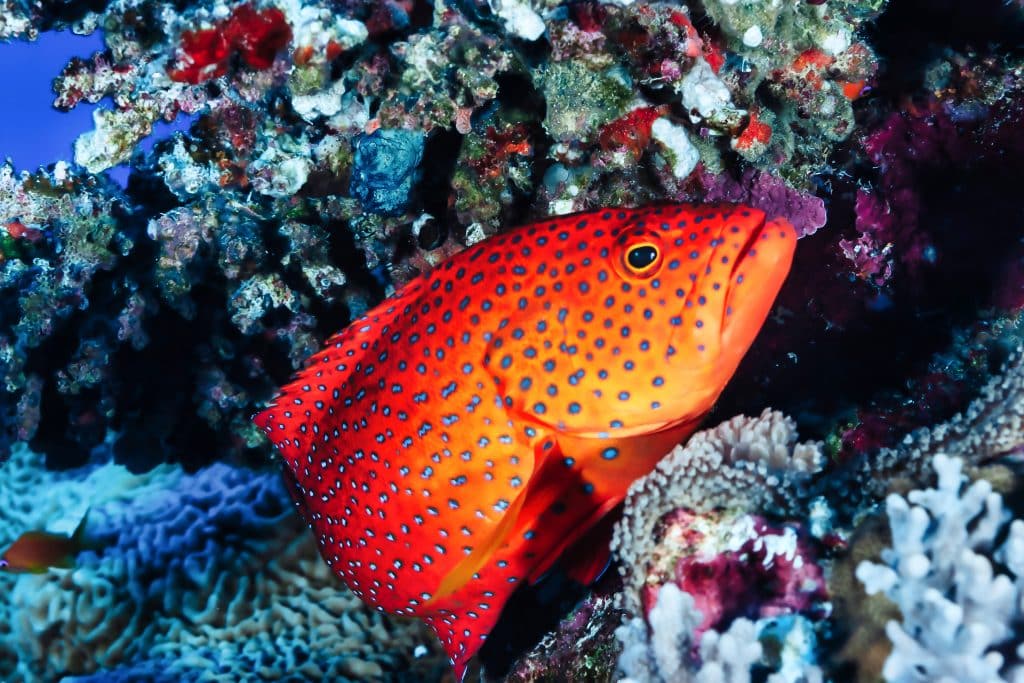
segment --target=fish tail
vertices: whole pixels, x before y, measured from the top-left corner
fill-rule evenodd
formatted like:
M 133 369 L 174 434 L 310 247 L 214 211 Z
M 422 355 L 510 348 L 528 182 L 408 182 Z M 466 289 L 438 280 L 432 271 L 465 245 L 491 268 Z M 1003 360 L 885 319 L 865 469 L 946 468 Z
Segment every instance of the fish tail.
M 91 539 L 87 534 L 88 522 L 91 510 L 91 506 L 87 508 L 75 529 L 70 538 L 72 548 L 77 552 L 86 549 L 96 549 L 98 545 L 95 539 Z

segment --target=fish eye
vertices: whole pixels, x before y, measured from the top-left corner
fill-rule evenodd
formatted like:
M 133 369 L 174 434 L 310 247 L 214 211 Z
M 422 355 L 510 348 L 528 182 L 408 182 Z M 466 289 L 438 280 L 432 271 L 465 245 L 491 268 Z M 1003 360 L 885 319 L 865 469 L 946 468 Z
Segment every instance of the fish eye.
M 633 275 L 646 277 L 652 274 L 657 268 L 659 262 L 660 252 L 659 248 L 653 244 L 645 242 L 633 245 L 626 250 L 625 259 L 625 264 L 627 268 Z

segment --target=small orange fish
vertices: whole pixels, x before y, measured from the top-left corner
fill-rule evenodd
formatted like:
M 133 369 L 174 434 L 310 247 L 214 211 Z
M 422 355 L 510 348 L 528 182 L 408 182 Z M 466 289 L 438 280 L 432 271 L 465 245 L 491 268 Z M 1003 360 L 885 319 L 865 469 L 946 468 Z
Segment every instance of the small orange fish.
M 649 472 L 663 455 L 693 432 L 716 400 L 759 331 L 788 272 L 796 243 L 795 230 L 781 217 L 766 222 L 763 211 L 735 205 L 664 205 L 634 210 L 608 209 L 554 218 L 514 229 L 474 245 L 410 283 L 333 338 L 255 419 L 279 449 L 300 508 L 318 540 L 323 558 L 356 594 L 379 610 L 424 619 L 441 639 L 460 680 L 518 583 L 536 580 L 588 532 L 605 528 L 597 523 L 622 500 L 631 481 Z M 595 543 L 576 574 L 586 582 L 600 572 L 608 547 Z
M 0 557 L 0 570 L 15 573 L 44 573 L 51 568 L 70 568 L 74 566 L 74 560 L 77 554 L 88 547 L 85 535 L 86 516 L 84 516 L 71 536 L 43 531 L 29 531 L 24 533 L 8 547 Z

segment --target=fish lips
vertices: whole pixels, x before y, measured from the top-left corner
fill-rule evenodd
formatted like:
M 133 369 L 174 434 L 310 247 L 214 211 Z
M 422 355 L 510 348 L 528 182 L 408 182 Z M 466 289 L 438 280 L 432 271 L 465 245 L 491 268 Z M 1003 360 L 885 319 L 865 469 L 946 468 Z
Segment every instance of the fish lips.
M 725 302 L 725 313 L 722 318 L 721 347 L 731 355 L 737 355 L 736 365 L 749 348 L 763 325 L 790 270 L 797 242 L 797 233 L 788 220 L 782 217 L 776 217 L 765 222 L 761 228 L 751 234 L 739 257 L 735 261 Z

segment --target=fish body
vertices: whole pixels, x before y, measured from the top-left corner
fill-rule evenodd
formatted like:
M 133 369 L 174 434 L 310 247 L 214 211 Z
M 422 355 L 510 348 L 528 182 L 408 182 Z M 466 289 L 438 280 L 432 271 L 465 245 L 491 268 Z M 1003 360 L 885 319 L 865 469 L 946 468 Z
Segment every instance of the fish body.
M 460 679 L 517 585 L 537 578 L 623 499 L 630 482 L 650 471 L 663 455 L 693 432 L 723 389 L 758 332 L 789 269 L 797 236 L 785 219 L 766 220 L 762 211 L 735 205 L 664 205 L 634 210 L 610 209 L 554 218 L 510 230 L 467 249 L 411 282 L 330 340 L 254 420 L 277 446 L 301 512 L 315 533 L 324 559 L 358 596 L 381 611 L 424 619 L 440 637 Z
M 72 535 L 67 535 L 38 530 L 25 532 L 8 547 L 0 557 L 0 570 L 15 573 L 44 573 L 53 568 L 70 568 L 74 566 L 74 560 L 78 553 L 88 547 L 85 536 L 86 516 L 79 523 Z

